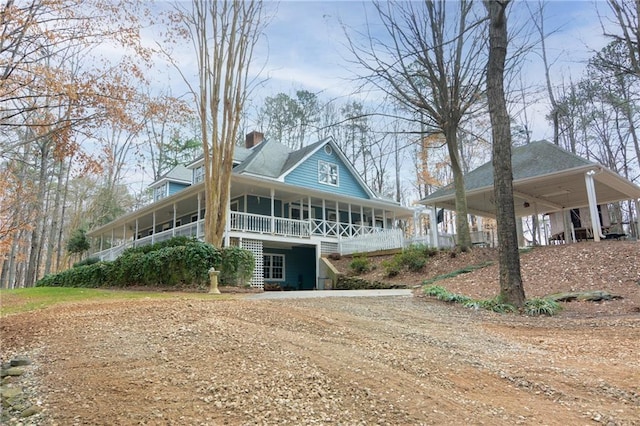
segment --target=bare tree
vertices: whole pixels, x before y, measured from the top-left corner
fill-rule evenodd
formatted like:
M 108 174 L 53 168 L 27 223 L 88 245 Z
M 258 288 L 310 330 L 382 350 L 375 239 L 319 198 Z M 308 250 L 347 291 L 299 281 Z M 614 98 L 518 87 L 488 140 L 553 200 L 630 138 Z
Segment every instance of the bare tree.
M 538 4 L 537 17 L 534 12 L 530 10 L 531 20 L 537 31 L 540 39 L 540 54 L 544 68 L 544 73 L 547 93 L 551 107 L 549 114 L 553 127 L 553 142 L 555 145 L 559 145 L 559 125 L 560 107 L 553 89 L 550 72 L 552 64 L 550 62 L 547 53 L 546 40 L 548 35 L 545 31 L 544 22 L 545 18 L 544 14 L 545 2 L 539 0 Z M 526 4 L 529 9 L 528 2 Z
M 640 0 L 608 0 L 609 5 L 614 14 L 615 19 L 620 28 L 622 34 L 614 34 L 604 31 L 606 35 L 623 42 L 627 49 L 630 61 L 630 67 L 624 71 L 640 76 Z
M 458 139 L 458 130 L 465 116 L 473 112 L 474 107 L 480 108 L 485 80 L 484 53 L 485 43 L 482 31 L 483 20 L 476 15 L 472 1 L 464 0 L 453 3 L 443 1 L 426 0 L 422 2 L 376 2 L 375 7 L 387 36 L 384 40 L 378 35 L 374 35 L 370 26 L 367 34 L 363 34 L 367 44 L 359 45 L 350 36 L 350 48 L 356 59 L 371 75 L 366 76 L 366 81 L 393 98 L 415 117 L 422 117 L 426 120 L 421 125 L 443 134 L 446 140 L 456 193 L 456 226 L 459 248 L 464 249 L 471 247 L 463 174 Z
M 507 21 L 506 10 L 511 0 L 485 0 L 484 3 L 489 15 L 489 57 L 487 65 L 487 97 L 492 128 L 493 150 L 494 195 L 496 204 L 496 218 L 498 233 L 498 237 L 500 276 L 500 299 L 521 309 L 525 302 L 525 295 L 522 283 L 513 193 L 513 181 L 511 157 L 511 137 L 510 120 L 507 110 L 504 89 L 504 74 L 508 40 L 507 35 Z
M 236 1 L 228 0 L 214 1 L 194 0 L 189 9 L 177 4 L 173 22 L 185 25 L 189 40 L 193 43 L 198 69 L 198 84 L 193 86 L 182 71 L 183 78 L 188 85 L 196 103 L 200 123 L 204 161 L 205 180 L 205 240 L 216 246 L 222 246 L 223 242 L 227 208 L 230 194 L 230 185 L 234 148 L 248 91 L 248 73 L 254 47 L 262 29 L 262 1 Z

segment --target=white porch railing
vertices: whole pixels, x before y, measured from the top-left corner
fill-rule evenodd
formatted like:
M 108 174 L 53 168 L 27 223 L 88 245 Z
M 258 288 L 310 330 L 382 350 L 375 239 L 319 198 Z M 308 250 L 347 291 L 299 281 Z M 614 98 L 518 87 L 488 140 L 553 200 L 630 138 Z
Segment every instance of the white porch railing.
M 341 239 L 339 245 L 340 253 L 343 254 L 364 253 L 374 251 L 402 248 L 404 244 L 404 232 L 400 229 L 390 229 L 388 230 L 382 230 L 376 233 L 372 233 L 348 239 Z
M 275 235 L 290 238 L 309 238 L 313 235 L 334 239 L 352 253 L 397 248 L 403 246 L 403 231 L 399 229 L 386 229 L 358 224 L 350 224 L 318 219 L 300 220 L 275 217 L 238 212 L 231 212 L 228 227 L 229 231 Z M 168 230 L 160 232 L 101 251 L 92 255 L 103 260 L 113 260 L 121 254 L 126 248 L 134 246 L 142 246 L 167 240 L 175 236 L 191 236 L 202 238 L 204 229 L 204 221 L 200 220 Z M 444 243 L 440 246 L 449 246 Z
M 310 237 L 310 225 L 309 221 L 283 218 L 260 215 L 238 212 L 231 212 L 229 227 L 230 231 L 235 231 L 265 234 L 270 234 L 282 236 L 306 238 Z
M 398 249 L 405 248 L 413 244 L 422 244 L 428 246 L 432 245 L 431 237 L 428 233 L 426 236 L 406 238 L 402 229 L 388 229 L 347 239 L 341 239 L 339 243 L 339 252 L 343 255 L 358 253 L 364 253 L 376 251 Z M 453 248 L 455 244 L 454 234 L 439 233 L 438 236 L 438 248 Z
M 367 226 L 359 224 L 355 224 L 343 223 L 319 219 L 311 219 L 311 233 L 315 235 L 327 237 L 352 238 L 364 235 L 378 233 L 384 229 L 377 227 Z

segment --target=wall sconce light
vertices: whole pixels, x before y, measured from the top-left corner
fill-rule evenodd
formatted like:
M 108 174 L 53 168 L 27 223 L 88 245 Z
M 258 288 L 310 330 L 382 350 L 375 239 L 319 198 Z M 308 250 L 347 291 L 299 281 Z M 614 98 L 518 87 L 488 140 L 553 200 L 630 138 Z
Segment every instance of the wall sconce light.
M 530 207 L 530 203 L 526 201 L 525 201 L 523 205 L 524 208 L 526 208 Z

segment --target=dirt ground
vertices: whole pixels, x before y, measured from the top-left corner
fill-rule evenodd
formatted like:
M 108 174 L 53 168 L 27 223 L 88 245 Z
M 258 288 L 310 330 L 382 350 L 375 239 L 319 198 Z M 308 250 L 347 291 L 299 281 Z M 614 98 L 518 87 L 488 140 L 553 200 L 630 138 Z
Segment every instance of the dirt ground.
M 170 299 L 152 299 L 71 304 L 0 319 L 3 359 L 25 353 L 35 361 L 27 380 L 41 404 L 42 413 L 29 421 L 50 425 L 299 425 L 322 424 L 360 425 L 483 424 L 573 425 L 577 424 L 640 425 L 640 321 L 638 292 L 640 244 L 623 243 L 611 247 L 579 245 L 535 250 L 522 256 L 527 295 L 545 294 L 552 287 L 608 289 L 629 296 L 623 300 L 594 304 L 568 303 L 560 316 L 531 318 L 472 310 L 419 297 L 340 298 L 251 301 L 240 295 L 229 301 L 178 295 Z M 478 295 L 496 292 L 490 267 L 450 280 L 449 287 L 471 289 Z M 423 276 L 454 268 L 465 255 L 459 255 L 445 268 L 446 258 L 438 259 Z M 610 264 L 609 250 L 617 251 L 616 264 Z M 583 266 L 571 270 L 570 255 Z M 466 261 L 486 256 L 476 251 Z

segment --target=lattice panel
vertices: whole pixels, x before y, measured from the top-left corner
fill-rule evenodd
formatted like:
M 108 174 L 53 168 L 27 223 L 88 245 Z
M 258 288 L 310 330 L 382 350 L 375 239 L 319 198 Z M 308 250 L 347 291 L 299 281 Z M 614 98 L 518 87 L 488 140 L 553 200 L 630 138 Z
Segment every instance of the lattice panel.
M 326 242 L 321 242 L 321 254 L 323 255 L 327 255 L 333 253 L 338 253 L 339 251 L 338 243 Z
M 255 266 L 253 276 L 249 284 L 253 287 L 263 289 L 264 287 L 263 255 L 263 246 L 262 241 L 257 240 L 245 239 L 241 239 L 241 248 L 251 251 L 253 253 L 255 261 Z

